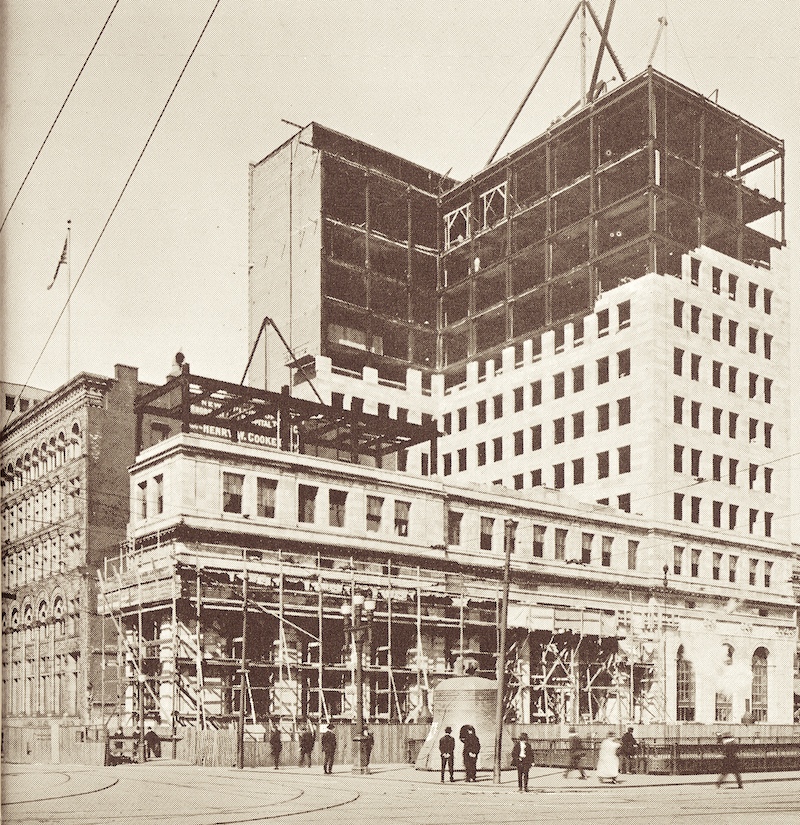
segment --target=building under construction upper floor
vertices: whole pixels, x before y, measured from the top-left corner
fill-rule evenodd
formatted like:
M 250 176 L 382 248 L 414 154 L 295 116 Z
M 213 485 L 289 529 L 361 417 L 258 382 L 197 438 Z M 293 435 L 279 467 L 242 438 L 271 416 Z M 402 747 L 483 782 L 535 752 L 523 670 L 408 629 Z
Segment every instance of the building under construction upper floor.
M 251 343 L 265 314 L 283 318 L 293 357 L 266 342 L 256 356 L 250 382 L 269 387 L 284 382 L 286 363 L 304 355 L 330 357 L 335 368 L 361 375 L 366 366 L 386 380 L 404 381 L 409 365 L 422 371 L 424 388 L 434 372 L 445 372 L 447 386 L 462 383 L 467 361 L 490 359 L 506 347 L 590 313 L 600 292 L 648 273 L 679 274 L 682 255 L 703 245 L 751 265 L 769 269 L 771 250 L 784 245 L 784 144 L 714 101 L 650 68 L 558 120 L 544 133 L 460 183 L 312 123 L 250 170 L 250 309 Z

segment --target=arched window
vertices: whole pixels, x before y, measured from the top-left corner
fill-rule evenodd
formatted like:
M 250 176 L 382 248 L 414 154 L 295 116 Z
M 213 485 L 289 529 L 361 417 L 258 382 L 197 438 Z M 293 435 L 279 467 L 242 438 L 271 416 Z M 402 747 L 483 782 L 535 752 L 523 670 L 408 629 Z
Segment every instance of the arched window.
M 723 675 L 719 682 L 723 689 L 717 691 L 715 701 L 715 721 L 722 722 L 728 722 L 732 721 L 732 693 L 730 688 L 731 680 L 728 676 Z M 734 648 L 729 643 L 723 643 L 721 652 L 723 672 L 732 666 L 734 653 Z
M 58 434 L 57 451 L 57 466 L 62 466 L 66 461 L 66 440 L 63 431 Z
M 81 451 L 80 436 L 81 438 L 80 427 L 77 422 L 72 426 L 70 445 L 70 458 L 73 459 L 80 457 Z
M 682 645 L 678 648 L 676 660 L 676 673 L 677 721 L 695 721 L 695 678 L 691 662 L 684 658 L 684 649 Z
M 752 677 L 751 712 L 755 722 L 767 722 L 768 693 L 768 675 L 767 668 L 768 652 L 765 648 L 761 647 L 754 652 L 752 659 Z

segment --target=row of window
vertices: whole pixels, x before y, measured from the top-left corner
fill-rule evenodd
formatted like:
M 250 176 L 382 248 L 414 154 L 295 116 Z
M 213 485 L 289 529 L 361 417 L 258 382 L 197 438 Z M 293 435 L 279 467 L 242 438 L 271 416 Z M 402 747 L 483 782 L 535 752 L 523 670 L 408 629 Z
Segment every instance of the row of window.
M 63 430 L 56 436 L 51 437 L 48 441 L 43 441 L 40 446 L 21 456 L 14 462 L 10 462 L 3 468 L 2 477 L 2 484 L 9 487 L 9 491 L 15 491 L 70 461 L 81 456 L 81 430 L 77 421 L 73 426 L 68 440 Z
M 68 534 L 49 537 L 12 552 L 5 553 L 2 558 L 2 585 L 4 590 L 11 591 L 22 586 L 77 567 L 80 563 L 82 537 L 80 530 Z
M 745 559 L 734 553 L 723 554 L 714 550 L 711 555 L 711 579 L 716 580 L 726 580 L 730 583 L 740 582 L 741 571 L 746 569 L 748 576 L 747 582 L 751 586 L 762 586 L 769 589 L 772 585 L 774 563 L 770 560 L 753 558 Z M 677 576 L 688 575 L 695 578 L 700 577 L 703 560 L 703 552 L 699 549 L 676 545 L 673 548 L 672 573 Z
M 714 266 L 711 269 L 711 289 L 714 294 L 723 294 L 723 289 L 728 298 L 733 301 L 737 300 L 739 289 L 739 277 L 732 273 L 724 273 L 721 268 Z M 772 305 L 773 291 L 765 287 L 761 288 L 755 282 L 748 282 L 748 307 L 755 309 L 759 306 L 759 289 L 761 307 L 766 315 L 772 314 Z M 698 259 L 692 258 L 691 264 L 690 279 L 693 286 L 700 286 L 701 263 Z
M 727 462 L 727 481 L 732 486 L 740 486 L 739 474 L 747 472 L 748 476 L 748 488 L 753 491 L 759 488 L 759 474 L 761 478 L 761 489 L 767 493 L 772 493 L 772 480 L 773 468 L 752 463 L 747 464 L 734 458 L 729 458 Z M 697 478 L 707 477 L 702 459 L 702 450 L 693 448 L 688 449 L 683 445 L 673 444 L 673 468 L 676 473 L 682 473 L 687 472 Z M 711 479 L 715 481 L 723 481 L 723 471 L 725 467 L 725 458 L 718 454 L 711 454 Z
M 685 424 L 687 417 L 692 428 L 697 429 L 702 429 L 701 423 L 702 403 L 698 401 L 690 401 L 687 416 L 685 412 L 687 400 L 679 396 L 673 396 L 673 421 L 677 424 Z M 750 417 L 748 420 L 747 437 L 750 443 L 757 443 L 760 432 L 763 436 L 763 443 L 766 448 L 772 449 L 772 438 L 773 424 L 769 422 L 761 422 L 757 419 Z M 727 418 L 727 434 L 729 438 L 736 439 L 741 429 L 739 425 L 740 416 L 744 423 L 744 417 L 735 412 L 729 411 Z M 717 407 L 711 407 L 711 433 L 718 435 L 722 435 L 724 417 L 724 411 Z
M 673 518 L 677 521 L 683 521 L 686 517 L 688 511 L 688 519 L 693 523 L 698 524 L 708 519 L 703 517 L 704 501 L 700 496 L 687 496 L 682 493 L 673 492 Z M 711 500 L 711 522 L 713 526 L 721 528 L 726 525 L 729 530 L 737 529 L 739 521 L 739 509 L 746 510 L 738 505 L 729 503 L 726 511 L 724 501 Z M 748 533 L 755 534 L 759 523 L 763 530 L 763 536 L 772 537 L 774 513 L 766 511 L 762 513 L 756 508 L 749 508 L 748 519 Z M 727 515 L 727 525 L 722 524 Z M 706 509 L 709 501 L 705 499 Z
M 759 341 L 761 341 L 761 352 L 766 360 L 771 360 L 772 354 L 773 335 L 766 333 L 762 333 L 757 327 L 748 327 L 748 353 L 759 355 Z M 700 333 L 700 324 L 702 312 L 701 307 L 694 305 L 689 305 L 689 328 L 692 333 Z M 673 299 L 673 322 L 676 327 L 684 328 L 685 302 L 679 299 Z M 717 314 L 712 314 L 712 338 L 716 341 L 722 341 L 723 317 Z M 728 344 L 732 347 L 737 347 L 739 323 L 729 318 L 727 333 Z
M 565 396 L 569 380 L 572 393 L 582 392 L 586 386 L 585 368 L 583 364 L 572 368 L 570 374 L 563 371 L 552 376 L 552 399 L 558 399 Z M 442 426 L 445 434 L 452 434 L 454 425 L 459 432 L 468 428 L 468 410 L 466 406 L 458 409 L 455 414 L 445 413 L 442 419 Z M 631 352 L 629 348 L 616 353 L 616 375 L 620 378 L 629 376 L 631 371 Z M 611 361 L 609 355 L 597 360 L 597 385 L 608 383 L 610 379 Z M 543 404 L 543 381 L 540 379 L 530 383 L 529 407 L 535 407 Z M 521 412 L 526 409 L 525 387 L 516 387 L 513 392 L 513 413 Z M 491 400 L 491 408 L 494 421 L 503 417 L 505 407 L 503 394 L 497 394 Z M 477 402 L 476 409 L 475 426 L 487 423 L 488 401 L 483 399 Z
M 25 664 L 18 660 L 9 663 L 8 669 L 3 668 L 3 706 L 8 715 L 49 715 L 54 716 L 69 715 L 74 716 L 78 715 L 81 665 L 80 653 L 75 651 L 63 654 L 56 654 L 53 660 L 48 656 L 43 656 L 38 659 L 28 657 Z
M 701 381 L 701 367 L 702 355 L 689 353 L 689 377 L 694 381 Z M 673 372 L 677 377 L 685 374 L 684 364 L 686 353 L 683 349 L 675 347 L 673 351 Z M 729 392 L 736 393 L 738 380 L 739 368 L 728 365 L 726 386 Z M 712 385 L 717 388 L 722 388 L 723 363 L 712 359 Z M 760 377 L 757 373 L 749 372 L 748 389 L 748 399 L 756 399 L 759 394 L 759 381 Z M 770 404 L 772 400 L 772 394 L 773 380 L 765 377 L 761 379 L 764 403 Z
M 615 464 L 615 472 L 621 475 L 631 472 L 631 448 L 629 444 L 614 450 L 608 450 L 597 452 L 591 470 L 593 478 L 602 479 L 610 477 L 612 470 L 612 464 Z M 561 462 L 553 465 L 552 478 L 552 485 L 556 490 L 567 486 L 567 475 L 569 470 L 571 485 L 581 485 L 587 480 L 589 472 L 589 462 L 583 457 L 574 459 L 570 463 Z M 544 486 L 541 468 L 531 471 L 531 477 L 532 487 Z M 629 498 L 624 509 L 629 511 L 630 503 Z
M 63 485 L 57 481 L 51 486 L 45 487 L 3 508 L 2 513 L 2 525 L 0 532 L 3 541 L 11 541 L 42 530 L 80 511 L 81 490 L 80 477 L 75 477 Z

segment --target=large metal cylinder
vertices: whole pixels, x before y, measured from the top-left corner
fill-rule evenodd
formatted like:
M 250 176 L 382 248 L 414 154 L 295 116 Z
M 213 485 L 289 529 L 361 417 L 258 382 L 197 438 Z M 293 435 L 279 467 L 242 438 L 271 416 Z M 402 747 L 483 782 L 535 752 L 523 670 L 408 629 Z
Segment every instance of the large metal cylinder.
M 415 768 L 419 770 L 440 770 L 439 740 L 448 726 L 452 728 L 452 734 L 456 741 L 455 764 L 457 770 L 463 770 L 463 746 L 459 739 L 459 733 L 463 725 L 470 725 L 474 727 L 481 744 L 478 760 L 478 770 L 492 770 L 494 763 L 495 735 L 495 716 L 497 696 L 497 681 L 474 676 L 448 678 L 440 682 L 433 691 L 433 720 L 427 736 L 415 762 Z M 510 733 L 504 725 L 501 766 L 505 768 L 510 767 L 510 755 L 513 744 Z

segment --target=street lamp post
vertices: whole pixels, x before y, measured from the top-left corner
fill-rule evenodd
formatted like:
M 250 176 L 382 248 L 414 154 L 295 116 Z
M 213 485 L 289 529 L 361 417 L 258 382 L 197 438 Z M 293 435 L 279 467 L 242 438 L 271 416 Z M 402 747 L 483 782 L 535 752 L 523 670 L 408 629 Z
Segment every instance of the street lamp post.
M 355 658 L 354 678 L 355 698 L 355 706 L 354 723 L 356 727 L 356 732 L 353 736 L 354 747 L 353 762 L 353 773 L 364 773 L 369 769 L 364 763 L 362 748 L 362 730 L 364 721 L 363 702 L 363 668 L 362 659 L 365 635 L 370 631 L 375 608 L 375 602 L 372 598 L 366 600 L 362 594 L 354 593 L 352 599 L 352 604 L 345 602 L 340 608 L 344 621 L 345 637 L 352 635 Z

